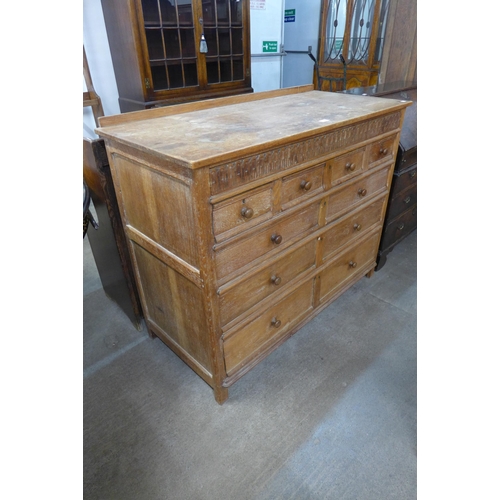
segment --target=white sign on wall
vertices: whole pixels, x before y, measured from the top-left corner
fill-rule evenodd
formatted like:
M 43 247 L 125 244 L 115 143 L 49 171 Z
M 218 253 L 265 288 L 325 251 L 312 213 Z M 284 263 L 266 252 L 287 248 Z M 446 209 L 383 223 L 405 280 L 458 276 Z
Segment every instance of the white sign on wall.
M 266 0 L 250 0 L 250 9 L 259 10 L 265 10 L 266 6 Z

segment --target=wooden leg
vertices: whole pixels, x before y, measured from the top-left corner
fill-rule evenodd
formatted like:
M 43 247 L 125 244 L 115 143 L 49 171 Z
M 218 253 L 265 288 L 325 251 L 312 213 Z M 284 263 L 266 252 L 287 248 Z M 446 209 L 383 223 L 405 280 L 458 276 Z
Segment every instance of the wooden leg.
M 149 326 L 148 324 L 147 326 L 147 331 L 150 338 L 153 339 L 157 338 L 157 336 Z
M 374 272 L 374 269 L 376 268 L 372 268 L 367 274 L 366 272 L 366 277 L 369 278 L 371 278 L 373 276 Z
M 218 404 L 222 405 L 228 398 L 228 389 L 223 387 L 214 387 L 213 392 L 214 390 L 214 397 Z

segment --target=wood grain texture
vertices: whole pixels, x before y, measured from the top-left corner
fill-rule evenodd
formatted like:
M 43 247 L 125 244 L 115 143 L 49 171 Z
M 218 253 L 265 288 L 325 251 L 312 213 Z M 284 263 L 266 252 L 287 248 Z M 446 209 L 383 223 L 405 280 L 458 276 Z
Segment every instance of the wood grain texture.
M 359 279 L 373 270 L 386 207 L 404 110 L 410 103 L 390 100 L 291 90 L 288 95 L 282 91 L 267 97 L 239 98 L 237 102 L 180 108 L 179 116 L 171 111 L 159 117 L 157 110 L 137 114 L 137 118 L 99 129 L 107 143 L 120 210 L 125 221 L 136 274 L 149 330 L 161 339 L 212 387 L 216 401 L 222 403 L 228 398 L 228 387 Z M 352 170 L 345 168 L 350 161 L 358 165 Z
M 391 0 L 389 6 L 388 24 L 383 51 L 379 78 L 378 83 L 385 83 L 417 80 L 417 2 L 413 0 Z
M 401 129 L 390 193 L 384 224 L 383 233 L 377 259 L 377 270 L 381 269 L 386 262 L 388 253 L 392 251 L 396 244 L 406 237 L 416 228 L 417 196 L 417 86 L 416 81 L 396 81 L 380 84 L 369 88 L 359 89 L 355 92 L 397 100 L 404 99 L 412 99 L 412 104 L 406 109 Z M 385 145 L 383 141 L 370 147 L 370 154 L 376 159 L 378 145 L 382 148 L 390 148 L 394 146 L 389 143 Z
M 150 119 L 97 129 L 100 136 L 113 138 L 116 143 L 133 145 L 140 150 L 151 152 L 188 168 L 197 168 L 222 162 L 281 145 L 288 141 L 308 138 L 339 127 L 387 114 L 387 110 L 401 109 L 406 106 L 385 99 L 346 95 L 312 91 L 313 92 L 285 95 L 266 100 L 265 107 L 259 100 Z
M 191 311 L 203 309 L 203 295 L 200 288 L 140 246 L 133 244 L 139 278 L 143 284 L 147 282 L 148 286 L 143 286 L 145 303 L 148 304 L 148 319 L 152 321 L 161 329 L 160 333 L 176 344 L 187 353 L 209 372 L 211 371 L 211 365 L 208 346 L 208 336 L 206 332 L 206 325 L 203 315 L 191 314 Z
M 305 316 L 311 311 L 313 306 L 312 279 L 297 289 L 291 294 L 261 314 L 254 320 L 231 336 L 225 336 L 224 345 L 224 353 L 228 376 L 234 374 L 245 362 L 248 358 L 257 356 L 259 352 L 266 349 L 268 345 L 274 343 Z
M 125 204 L 125 223 L 188 263 L 195 267 L 199 268 L 199 256 L 195 239 L 193 233 L 194 224 L 193 203 L 189 186 L 170 176 L 167 183 L 164 175 L 119 155 L 114 155 L 113 161 L 117 170 L 116 181 Z M 177 215 L 179 210 L 184 214 L 181 220 Z

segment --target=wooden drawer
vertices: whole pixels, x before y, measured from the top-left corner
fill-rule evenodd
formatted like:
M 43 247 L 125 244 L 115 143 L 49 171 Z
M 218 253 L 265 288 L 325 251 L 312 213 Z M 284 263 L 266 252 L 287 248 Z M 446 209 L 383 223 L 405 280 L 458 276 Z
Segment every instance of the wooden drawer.
M 417 165 L 408 169 L 394 174 L 393 179 L 391 193 L 392 198 L 409 187 L 409 186 L 417 184 Z
M 397 217 L 404 212 L 417 203 L 417 186 L 415 185 L 401 192 L 396 196 L 392 198 L 388 206 L 387 211 L 387 220 L 390 221 Z
M 383 134 L 395 131 L 399 128 L 401 119 L 401 110 L 392 113 L 365 120 L 359 125 L 350 124 L 314 137 L 307 138 L 299 137 L 294 141 L 285 140 L 281 145 L 270 150 L 260 151 L 210 168 L 210 194 L 213 196 L 272 175 L 286 173 L 287 169 L 299 166 L 325 156 L 330 156 L 340 149 L 357 148 L 361 142 L 372 140 Z M 294 127 L 300 127 L 301 119 L 307 119 L 311 116 L 308 112 L 295 123 L 284 125 Z M 264 138 L 261 128 L 253 132 Z M 231 148 L 238 147 L 238 144 L 228 144 Z M 272 122 L 268 121 L 264 127 L 270 127 Z M 339 113 L 344 114 L 344 110 L 338 109 Z M 257 138 L 256 135 L 248 134 L 248 136 Z M 276 130 L 272 130 L 273 135 Z M 266 135 L 266 140 L 270 137 Z
M 416 145 L 410 149 L 406 150 L 399 144 L 398 153 L 395 169 L 396 171 L 400 170 L 405 169 L 414 165 L 417 164 L 417 147 Z
M 289 246 L 298 236 L 318 225 L 319 203 L 314 203 L 291 215 L 277 220 L 257 232 L 253 232 L 245 237 L 239 238 L 235 241 L 228 241 L 215 249 L 216 272 L 219 279 L 233 273 L 252 261 L 273 251 Z
M 216 204 L 213 208 L 213 221 L 215 238 L 217 242 L 222 241 L 230 236 L 239 232 L 250 228 L 272 217 L 272 183 L 222 202 Z
M 369 151 L 368 162 L 370 165 L 378 162 L 382 160 L 387 160 L 395 158 L 395 151 L 397 155 L 397 147 L 398 145 L 395 141 L 395 135 L 390 137 L 376 142 L 369 146 Z
M 329 177 L 329 186 L 334 186 L 350 178 L 360 174 L 364 171 L 364 163 L 363 163 L 365 148 L 361 148 L 340 156 L 328 161 L 327 165 Z
M 283 178 L 282 182 L 281 203 L 282 209 L 288 208 L 306 197 L 314 194 L 323 189 L 323 185 L 324 163 L 322 165 L 306 169 L 295 174 Z
M 365 234 L 377 224 L 382 222 L 383 211 L 385 198 L 381 198 L 374 202 L 369 206 L 357 211 L 356 213 L 343 218 L 338 221 L 322 236 L 323 242 L 323 262 L 327 261 L 330 257 L 336 253 L 339 248 L 358 237 L 362 237 Z
M 332 294 L 334 294 L 343 283 L 353 278 L 361 272 L 366 273 L 366 266 L 373 262 L 373 267 L 375 267 L 378 244 L 379 233 L 377 231 L 367 239 L 359 243 L 359 244 L 344 252 L 329 265 L 320 275 L 320 303 L 329 299 Z
M 389 224 L 388 224 L 383 233 L 381 241 L 380 250 L 383 251 L 395 245 L 399 241 L 405 237 L 417 227 L 417 206 L 414 207 L 406 211 L 399 217 Z
M 220 302 L 221 324 L 225 325 L 265 298 L 282 289 L 303 272 L 315 266 L 316 252 L 316 238 L 301 247 L 262 269 L 245 280 L 234 286 L 229 285 L 220 289 Z
M 226 372 L 230 376 L 281 339 L 313 309 L 313 279 L 310 279 L 282 300 L 263 311 L 259 316 L 231 334 L 226 334 L 223 342 Z
M 346 186 L 341 186 L 330 195 L 328 199 L 328 204 L 326 214 L 326 218 L 327 222 L 335 218 L 340 216 L 347 210 L 361 204 L 369 198 L 381 192 L 387 188 L 388 180 L 389 167 L 387 167 L 364 176 L 358 180 L 349 182 Z

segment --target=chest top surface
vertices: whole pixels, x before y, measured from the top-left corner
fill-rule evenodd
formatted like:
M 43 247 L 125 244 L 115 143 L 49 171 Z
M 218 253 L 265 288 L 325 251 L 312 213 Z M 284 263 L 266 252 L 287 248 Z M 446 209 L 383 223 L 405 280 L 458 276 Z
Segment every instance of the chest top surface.
M 174 114 L 170 110 L 168 116 L 158 116 L 153 113 L 148 117 L 147 111 L 140 114 L 138 119 L 119 124 L 101 127 L 96 130 L 100 136 L 171 161 L 189 168 L 196 168 L 235 158 L 240 155 L 287 143 L 405 108 L 412 102 L 407 101 L 315 91 L 273 97 L 217 106 L 215 99 L 213 107 Z

